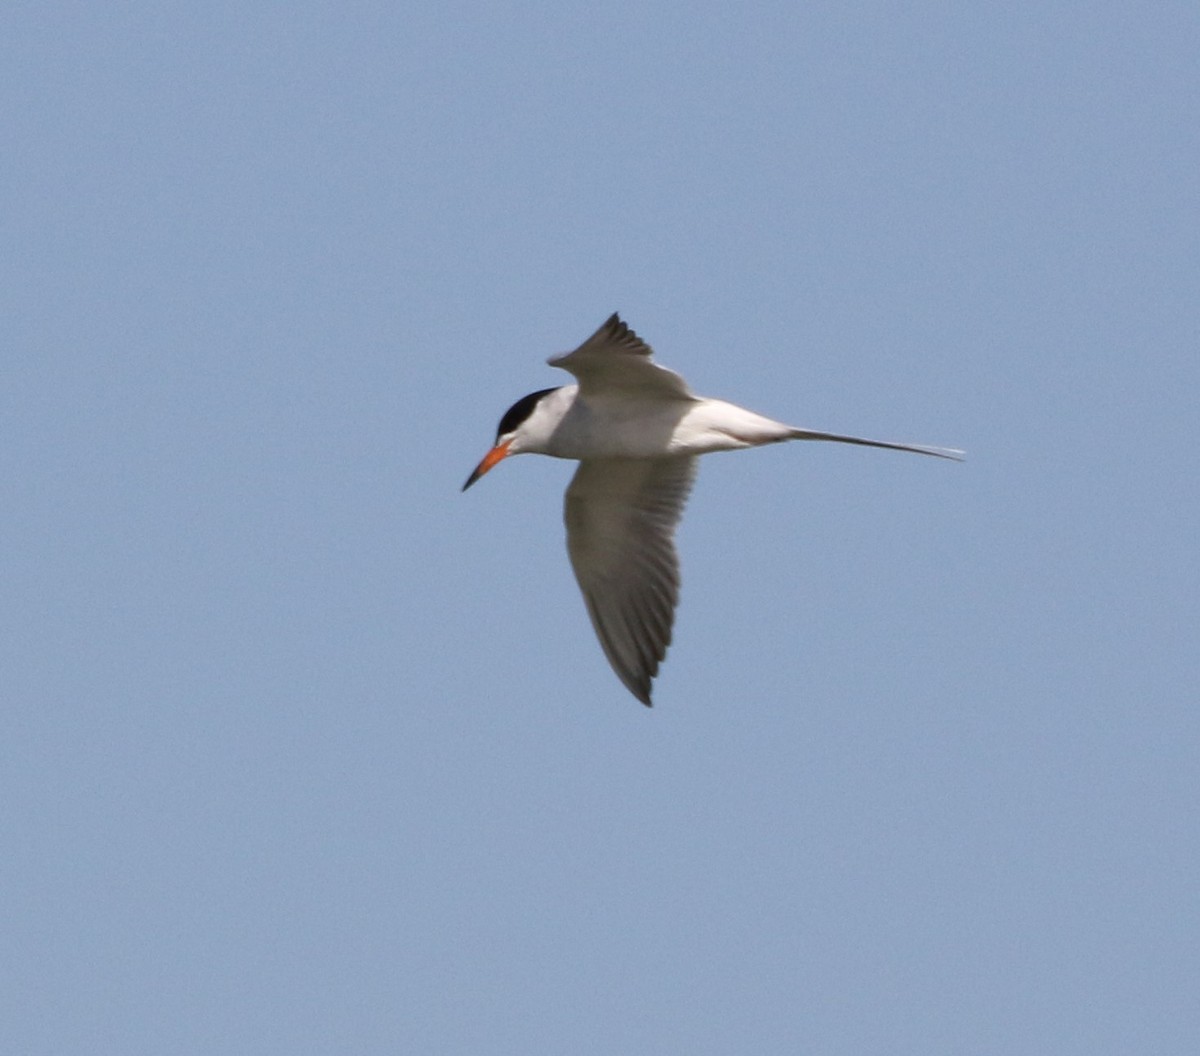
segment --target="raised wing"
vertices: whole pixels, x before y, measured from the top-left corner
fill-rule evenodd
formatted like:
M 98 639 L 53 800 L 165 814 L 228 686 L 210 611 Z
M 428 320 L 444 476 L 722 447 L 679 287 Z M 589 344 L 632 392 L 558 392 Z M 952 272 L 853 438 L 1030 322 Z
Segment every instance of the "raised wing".
M 651 706 L 651 685 L 670 642 L 679 589 L 679 565 L 673 537 L 695 477 L 696 458 L 678 456 L 653 459 L 583 459 L 566 493 L 564 513 L 570 559 L 596 633 L 610 665 L 627 688 L 645 705 Z
M 676 373 L 654 363 L 651 348 L 614 313 L 590 338 L 572 352 L 549 358 L 548 363 L 572 373 L 578 380 L 584 398 L 610 392 L 632 393 L 689 400 L 694 398 L 684 379 Z

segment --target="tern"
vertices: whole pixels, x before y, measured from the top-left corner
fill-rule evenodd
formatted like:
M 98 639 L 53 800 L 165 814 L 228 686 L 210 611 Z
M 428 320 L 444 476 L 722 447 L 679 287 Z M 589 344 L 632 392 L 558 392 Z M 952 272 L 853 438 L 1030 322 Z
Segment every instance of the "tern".
M 548 364 L 570 372 L 578 383 L 530 393 L 511 406 L 500 419 L 494 444 L 463 485 L 463 492 L 506 457 L 530 452 L 580 462 L 565 495 L 564 516 L 569 557 L 590 618 L 606 658 L 626 689 L 649 708 L 652 684 L 670 644 L 680 582 L 674 534 L 695 478 L 698 455 L 794 440 L 828 441 L 910 452 L 961 461 L 964 453 L 956 449 L 880 441 L 789 426 L 725 401 L 695 396 L 680 375 L 655 363 L 651 348 L 615 313 L 575 351 L 549 358 Z

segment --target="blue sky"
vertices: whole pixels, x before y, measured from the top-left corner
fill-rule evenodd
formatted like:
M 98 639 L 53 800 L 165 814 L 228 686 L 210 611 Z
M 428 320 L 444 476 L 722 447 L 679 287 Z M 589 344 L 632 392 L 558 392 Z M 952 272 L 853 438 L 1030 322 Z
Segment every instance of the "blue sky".
M 11 5 L 0 38 L 3 92 L 0 515 L 4 956 L 0 1048 L 29 1055 L 73 1053 L 1178 1053 L 1200 1047 L 1199 502 L 1194 454 L 1200 370 L 1200 12 L 1187 3 L 603 5 L 151 4 Z M 543 359 L 574 346 L 616 309 L 697 389 L 805 427 L 967 448 L 966 465 L 831 445 L 791 445 L 705 459 L 682 529 L 683 604 L 651 712 L 621 689 L 594 640 L 562 546 L 561 499 L 569 464 L 515 458 L 460 495 L 503 410 L 524 393 L 565 381 Z

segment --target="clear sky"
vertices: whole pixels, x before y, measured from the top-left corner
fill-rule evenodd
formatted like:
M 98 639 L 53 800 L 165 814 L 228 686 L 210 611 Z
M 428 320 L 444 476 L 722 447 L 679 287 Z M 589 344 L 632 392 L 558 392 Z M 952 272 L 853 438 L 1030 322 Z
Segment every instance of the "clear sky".
M 0 344 L 1 997 L 0 1050 L 22 1056 L 355 1053 L 1187 1054 L 1200 1052 L 1200 490 L 1196 466 L 1200 347 L 1200 8 L 1191 3 L 313 3 L 134 3 L 14 3 L 0 17 Z M 503 410 L 522 394 L 569 380 L 543 361 L 574 346 L 616 309 L 697 389 L 805 427 L 967 448 L 965 465 L 861 448 L 799 444 L 707 458 L 680 533 L 684 601 L 651 711 L 637 704 L 607 668 L 571 576 L 560 521 L 569 463 L 515 458 L 460 495 Z

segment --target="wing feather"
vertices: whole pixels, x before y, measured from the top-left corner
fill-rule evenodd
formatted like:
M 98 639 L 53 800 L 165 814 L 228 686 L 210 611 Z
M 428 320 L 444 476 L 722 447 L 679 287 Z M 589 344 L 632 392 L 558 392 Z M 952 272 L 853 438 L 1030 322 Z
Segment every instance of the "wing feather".
M 570 559 L 592 623 L 608 661 L 625 686 L 648 707 L 651 703 L 651 685 L 670 643 L 679 590 L 679 564 L 673 536 L 694 480 L 697 465 L 695 457 L 667 457 L 652 459 L 583 459 L 566 493 L 564 515 Z
M 578 380 L 581 392 L 586 398 L 611 392 L 634 393 L 688 400 L 695 399 L 683 377 L 654 363 L 652 350 L 615 312 L 598 330 L 573 352 L 549 358 L 548 363 L 572 373 Z

